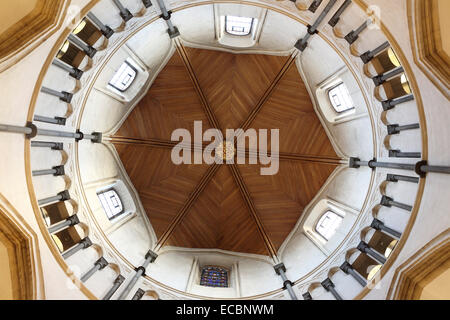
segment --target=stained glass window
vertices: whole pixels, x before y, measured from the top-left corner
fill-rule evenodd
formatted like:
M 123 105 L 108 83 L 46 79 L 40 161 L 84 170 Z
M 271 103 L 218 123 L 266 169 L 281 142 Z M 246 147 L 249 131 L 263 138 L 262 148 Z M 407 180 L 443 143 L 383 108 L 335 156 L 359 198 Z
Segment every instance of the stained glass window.
M 228 287 L 228 275 L 229 271 L 227 269 L 220 267 L 210 266 L 206 266 L 202 268 L 201 273 L 200 285 L 204 286 L 213 287 L 221 287 L 225 288 Z

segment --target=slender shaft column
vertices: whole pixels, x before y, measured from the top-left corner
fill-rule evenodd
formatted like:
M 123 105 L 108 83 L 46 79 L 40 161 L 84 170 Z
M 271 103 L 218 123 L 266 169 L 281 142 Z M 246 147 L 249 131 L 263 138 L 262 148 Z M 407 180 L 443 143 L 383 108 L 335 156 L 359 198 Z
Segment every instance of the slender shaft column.
M 64 138 L 74 138 L 77 142 L 82 140 L 85 139 L 90 140 L 95 143 L 101 143 L 102 138 L 102 134 L 97 132 L 95 132 L 91 134 L 82 134 L 84 133 L 78 131 L 74 133 L 70 132 L 66 132 L 54 130 L 37 129 L 37 135 L 48 136 Z
M 57 137 L 64 138 L 74 138 L 79 141 L 80 139 L 81 141 L 84 137 L 83 133 L 79 132 L 74 132 L 76 133 L 70 132 L 66 132 L 54 130 L 38 129 L 37 133 L 38 135 L 47 136 Z
M 311 294 L 308 292 L 307 292 L 302 295 L 302 296 L 304 300 L 313 300 Z
M 70 199 L 70 195 L 68 190 L 66 190 L 59 193 L 55 196 L 39 200 L 38 202 L 39 206 L 43 206 L 54 202 L 65 201 L 69 200 Z
M 49 233 L 53 234 L 67 227 L 75 226 L 76 225 L 80 223 L 80 221 L 76 214 L 67 219 L 63 222 L 56 225 L 52 226 L 49 228 L 48 229 Z
M 399 66 L 381 75 L 375 76 L 373 79 L 375 86 L 379 86 L 384 83 L 389 79 L 398 75 L 404 72 L 404 71 L 403 67 Z
M 276 273 L 282 278 L 283 282 L 283 286 L 288 292 L 292 300 L 298 300 L 298 299 L 292 287 L 292 282 L 289 280 L 287 278 L 285 273 L 286 271 L 285 265 L 282 263 L 280 263 L 274 266 L 274 268 Z
M 76 36 L 72 34 L 70 34 L 68 38 L 69 41 L 81 49 L 91 58 L 93 58 L 97 52 L 97 50 L 91 46 L 87 44 L 80 39 Z
M 382 231 L 389 235 L 399 239 L 401 237 L 401 233 L 386 226 L 385 225 L 383 222 L 377 219 L 374 219 L 371 225 L 372 228 L 376 230 Z
M 171 19 L 171 12 L 168 11 L 165 5 L 164 0 L 157 0 L 157 1 L 162 13 L 161 17 L 165 20 L 167 25 L 168 25 L 168 31 L 170 38 L 174 38 L 180 35 L 179 31 L 172 23 L 170 19 Z
M 157 257 L 157 254 L 150 250 L 149 251 L 146 255 L 145 258 L 146 259 L 142 265 L 136 269 L 136 273 L 123 291 L 120 295 L 118 299 L 121 300 L 125 299 L 136 283 L 140 277 L 144 275 L 147 267 L 151 263 L 155 261 Z
M 412 211 L 412 206 L 408 205 L 399 202 L 393 201 L 395 200 L 387 196 L 383 196 L 381 202 L 379 203 L 383 206 L 388 207 L 392 207 L 392 206 L 408 211 Z
M 98 132 L 95 132 L 91 134 L 83 134 L 82 132 L 78 131 L 74 133 L 70 132 L 66 132 L 55 130 L 51 130 L 41 129 L 37 128 L 34 124 L 30 123 L 27 127 L 13 126 L 0 124 L 0 132 L 7 132 L 18 133 L 27 135 L 27 138 L 33 138 L 37 135 L 57 137 L 64 138 L 73 138 L 77 141 L 80 141 L 86 138 L 94 143 L 102 143 L 102 133 Z M 61 146 L 59 145 L 47 142 L 37 142 L 31 145 L 33 146 L 48 147 L 55 148 Z
M 114 283 L 112 287 L 106 294 L 102 299 L 103 300 L 110 300 L 111 298 L 121 285 L 124 282 L 125 278 L 121 275 L 119 275 L 114 281 Z
M 141 300 L 143 296 L 145 293 L 145 291 L 139 288 L 134 295 L 131 300 Z
M 314 24 L 312 26 L 310 31 L 307 32 L 314 34 L 315 34 L 317 30 L 317 29 L 322 22 L 326 16 L 331 10 L 337 1 L 338 0 L 330 0 L 327 5 L 316 20 Z
M 421 180 L 417 177 L 413 177 L 400 175 L 388 174 L 386 180 L 390 182 L 397 182 L 402 181 L 414 183 L 419 183 L 419 180 Z
M 330 19 L 328 23 L 331 27 L 335 27 L 339 21 L 340 19 L 340 17 L 347 8 L 352 2 L 352 0 L 346 0 L 336 12 L 331 19 Z
M 363 287 L 365 287 L 367 284 L 366 280 L 358 273 L 353 268 L 351 264 L 346 261 L 340 267 L 340 268 L 345 274 L 349 274 L 350 275 Z
M 450 174 L 450 167 L 444 166 L 431 166 L 427 164 L 427 161 L 422 161 L 418 162 L 414 165 L 415 164 L 388 163 L 384 162 L 379 162 L 375 159 L 368 161 L 362 161 L 358 158 L 351 157 L 349 161 L 349 168 L 359 168 L 362 166 L 367 166 L 373 169 L 378 167 L 395 169 L 404 170 L 408 170 L 415 171 L 417 175 L 423 178 L 427 175 L 425 174 L 430 172 L 437 173 Z
M 323 1 L 324 0 L 314 0 L 311 4 L 309 8 L 307 9 L 310 11 L 314 13 L 315 13 Z
M 402 152 L 399 150 L 389 150 L 389 157 L 396 158 L 417 158 L 417 159 L 421 158 L 421 153 L 419 152 Z
M 85 249 L 89 248 L 92 244 L 91 239 L 90 241 L 89 237 L 85 237 L 87 238 L 82 239 L 78 244 L 64 252 L 65 253 L 62 253 L 63 258 L 66 259 L 73 255 L 79 251 L 83 249 Z
M 383 110 L 386 111 L 393 109 L 396 105 L 414 100 L 414 96 L 411 94 L 407 95 L 405 95 L 405 96 L 394 99 L 383 101 L 382 104 Z
M 54 124 L 59 125 L 65 125 L 66 123 L 66 118 L 58 117 L 56 117 L 52 118 L 43 116 L 35 115 L 33 119 L 36 121 L 41 122 Z
M 363 241 L 361 241 L 358 246 L 357 249 L 362 252 L 366 254 L 372 258 L 376 261 L 381 264 L 383 264 L 386 262 L 386 258 L 382 255 L 374 250 L 368 246 L 368 244 Z
M 71 103 L 73 96 L 73 94 L 64 91 L 60 92 L 46 87 L 42 87 L 41 90 L 41 92 L 52 95 L 59 98 L 62 101 L 67 103 Z
M 331 280 L 332 279 L 328 278 L 321 283 L 321 284 L 323 288 L 325 288 L 326 291 L 331 292 L 333 296 L 334 296 L 336 300 L 343 300 L 342 298 L 335 289 L 335 285 L 334 284 Z
M 27 127 L 16 126 L 12 125 L 8 125 L 0 124 L 0 132 L 6 132 L 23 134 L 27 135 L 32 133 L 32 129 Z
M 419 173 L 429 173 L 427 172 L 434 173 L 439 173 L 450 174 L 450 167 L 440 166 L 431 166 L 424 164 L 423 165 L 421 161 L 419 168 Z
M 361 55 L 360 57 L 364 63 L 365 64 L 366 64 L 371 61 L 374 57 L 386 49 L 390 47 L 390 45 L 388 41 L 386 41 L 375 49 L 371 51 L 368 51 Z
M 400 126 L 399 124 L 395 124 L 389 125 L 387 126 L 387 130 L 389 135 L 399 134 L 401 131 L 417 129 L 420 129 L 420 124 L 416 123 L 414 124 L 404 125 Z
M 350 32 L 344 37 L 347 42 L 351 45 L 352 44 L 359 38 L 359 34 L 365 30 L 371 23 L 372 25 L 372 20 L 370 19 L 368 19 L 359 27 L 357 29 Z
M 59 166 L 56 166 L 51 169 L 45 170 L 37 170 L 32 172 L 32 175 L 35 176 L 42 176 L 47 175 L 60 176 L 65 175 L 65 170 L 63 165 Z
M 108 39 L 114 34 L 114 31 L 108 26 L 104 24 L 91 12 L 90 11 L 87 15 L 87 16 L 101 31 L 104 36 Z
M 80 280 L 83 282 L 85 282 L 96 272 L 105 268 L 109 263 L 104 257 L 101 257 L 100 259 L 95 262 L 93 267 L 86 273 L 82 276 Z
M 67 64 L 60 60 L 56 58 L 57 59 L 53 60 L 52 65 L 54 65 L 68 72 L 70 76 L 78 80 L 80 80 L 84 72 Z
M 50 148 L 53 150 L 63 150 L 63 143 L 50 142 L 36 141 L 31 141 L 31 147 L 37 147 Z
M 118 0 L 113 0 L 114 3 L 120 11 L 120 15 L 125 22 L 126 22 L 132 19 L 133 17 L 133 16 L 129 10 L 122 5 L 122 3 Z
M 295 48 L 303 52 L 306 48 L 308 44 L 308 41 L 310 37 L 318 32 L 317 29 L 322 21 L 331 10 L 337 0 L 330 0 L 313 25 L 308 27 L 308 31 L 306 35 L 295 44 Z
M 352 168 L 359 168 L 362 166 L 367 166 L 373 169 L 377 168 L 378 167 L 383 168 L 387 168 L 405 170 L 409 170 L 414 171 L 416 166 L 416 165 L 412 164 L 390 163 L 383 162 L 379 162 L 375 159 L 368 161 L 362 161 L 358 158 L 350 158 L 349 163 L 349 167 Z

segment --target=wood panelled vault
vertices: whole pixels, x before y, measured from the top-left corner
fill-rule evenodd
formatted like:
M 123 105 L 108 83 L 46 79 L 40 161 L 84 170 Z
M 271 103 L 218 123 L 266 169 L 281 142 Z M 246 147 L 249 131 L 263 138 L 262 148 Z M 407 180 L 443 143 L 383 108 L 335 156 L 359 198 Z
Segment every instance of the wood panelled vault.
M 308 205 L 340 162 L 315 112 L 309 95 L 296 67 L 294 57 L 251 54 L 235 54 L 201 49 L 185 48 L 178 42 L 177 51 L 159 75 L 147 94 L 138 104 L 112 139 L 127 172 L 137 191 L 158 238 L 158 244 L 191 248 L 212 248 L 274 256 Z M 171 160 L 171 149 L 176 143 L 171 141 L 172 130 L 186 128 L 193 134 L 193 125 L 196 120 L 203 122 L 203 131 L 214 126 L 223 132 L 227 129 L 280 129 L 280 167 L 277 175 L 267 176 L 260 175 L 261 164 L 188 164 L 174 165 Z

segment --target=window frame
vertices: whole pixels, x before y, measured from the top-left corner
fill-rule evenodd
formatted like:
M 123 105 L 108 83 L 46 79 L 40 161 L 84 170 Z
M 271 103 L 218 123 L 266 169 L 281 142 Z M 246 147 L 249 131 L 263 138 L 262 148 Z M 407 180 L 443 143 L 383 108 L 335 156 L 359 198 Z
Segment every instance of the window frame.
M 125 206 L 124 208 L 123 202 L 118 192 L 114 188 L 110 188 L 102 191 L 96 194 L 102 206 L 102 208 L 106 215 L 109 220 L 111 221 L 124 214 L 125 212 Z M 114 214 L 110 216 L 105 208 L 105 207 L 102 200 L 101 201 L 100 196 L 105 194 L 106 193 L 111 192 L 109 191 L 113 191 L 116 195 L 120 203 L 121 211 L 118 213 Z
M 125 93 L 132 85 L 136 79 L 139 73 L 136 67 L 133 66 L 129 61 L 125 60 L 120 66 L 119 68 L 114 74 L 112 78 L 108 83 L 109 86 L 122 93 Z M 125 64 L 135 72 L 135 75 L 133 79 L 125 89 L 121 89 L 117 87 L 113 84 L 111 82 L 116 75 L 117 73 L 124 64 Z
M 205 265 L 201 267 L 200 266 L 200 270 L 199 285 L 201 286 L 211 288 L 230 288 L 230 278 L 231 270 L 228 268 L 222 266 L 210 265 Z M 215 268 L 224 270 L 227 273 L 226 278 L 226 286 L 211 286 L 203 284 L 202 283 L 202 277 L 204 272 L 206 268 Z
M 345 219 L 345 216 L 342 215 L 328 208 L 325 212 L 321 214 L 314 226 L 314 232 L 316 232 L 321 238 L 327 242 L 335 235 L 337 230 Z M 320 223 L 328 213 L 331 213 L 340 218 L 340 222 L 338 226 L 336 228 L 333 234 L 328 238 L 318 230 L 319 223 Z
M 352 99 L 350 94 L 346 85 L 343 81 L 342 81 L 337 84 L 327 89 L 327 94 L 328 100 L 332 107 L 333 111 L 339 115 L 343 114 L 352 110 L 355 110 L 355 105 L 353 99 Z M 351 102 L 352 102 L 352 107 L 348 108 L 344 110 L 340 111 L 337 110 L 330 95 L 331 91 L 343 85 L 345 89 Z
M 252 17 L 244 17 L 238 16 L 226 15 L 224 16 L 225 20 L 225 33 L 226 33 L 232 36 L 241 37 L 246 37 L 252 34 L 254 26 L 254 24 L 256 19 Z M 247 34 L 235 34 L 231 32 L 228 31 L 228 17 L 238 18 L 242 18 L 251 19 L 251 21 L 249 31 Z

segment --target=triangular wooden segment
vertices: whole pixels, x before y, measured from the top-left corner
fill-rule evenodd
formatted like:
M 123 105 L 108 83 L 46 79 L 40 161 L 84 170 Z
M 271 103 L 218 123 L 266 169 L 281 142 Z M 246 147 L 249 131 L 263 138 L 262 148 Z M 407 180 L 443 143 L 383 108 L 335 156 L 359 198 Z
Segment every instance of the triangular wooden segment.
M 149 91 L 137 105 L 115 135 L 116 136 L 146 139 L 154 138 L 170 140 L 173 131 L 180 128 L 187 129 L 193 134 L 194 121 L 202 121 L 205 130 L 211 127 L 203 110 L 203 107 L 186 69 L 179 55 L 175 52 L 171 59 L 158 76 L 152 85 Z
M 123 145 L 115 145 L 123 164 L 134 186 L 138 193 L 147 215 L 158 237 L 166 230 L 181 208 L 208 168 L 208 165 L 189 165 L 183 164 L 178 166 L 172 163 L 171 158 L 171 149 L 151 148 L 145 146 Z
M 238 252 L 250 253 L 267 255 L 268 254 L 262 239 L 243 199 L 238 188 L 235 183 L 228 167 L 222 166 L 207 186 L 194 205 L 174 232 L 167 244 L 170 245 L 194 248 L 213 248 Z
M 224 52 L 190 48 L 186 48 L 188 55 L 200 84 L 218 120 L 222 130 L 229 129 L 237 129 L 241 126 L 264 93 L 268 88 L 289 57 L 242 54 L 238 55 Z
M 308 155 L 316 155 L 336 157 L 336 154 L 326 133 L 316 113 L 305 85 L 301 78 L 296 65 L 294 63 L 283 77 L 277 86 L 269 99 L 262 108 L 252 125 L 252 128 L 259 129 L 280 129 L 280 152 Z
M 239 169 L 256 208 L 260 219 L 267 233 L 277 250 L 281 245 L 293 228 L 303 213 L 304 208 L 309 204 L 337 166 L 331 165 L 299 162 L 297 161 L 281 161 L 278 174 L 271 176 L 266 176 L 260 175 L 260 165 L 239 165 Z

